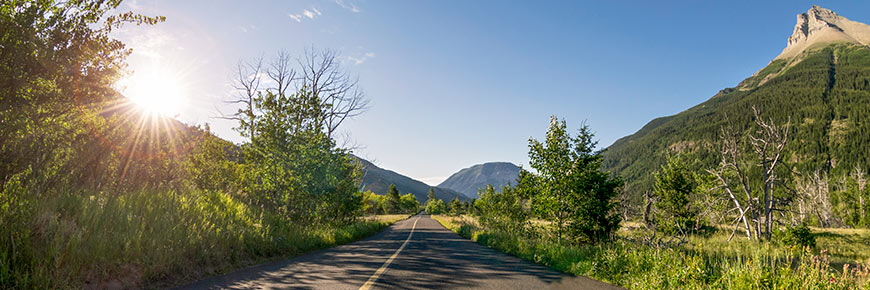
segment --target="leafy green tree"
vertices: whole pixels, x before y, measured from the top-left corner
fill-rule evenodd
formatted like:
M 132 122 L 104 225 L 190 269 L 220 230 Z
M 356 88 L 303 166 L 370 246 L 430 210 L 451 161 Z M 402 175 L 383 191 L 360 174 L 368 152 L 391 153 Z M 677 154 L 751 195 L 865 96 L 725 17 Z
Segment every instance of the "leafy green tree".
M 259 114 L 255 122 L 255 133 L 250 143 L 244 145 L 248 190 L 254 203 L 294 220 L 304 223 L 318 220 L 326 222 L 347 222 L 353 220 L 361 203 L 361 197 L 358 193 L 359 171 L 347 151 L 336 147 L 335 141 L 328 137 L 324 130 L 324 111 L 318 97 L 304 87 L 294 94 L 281 94 L 268 90 L 255 98 L 254 103 Z
M 691 172 L 688 170 L 687 163 L 682 156 L 676 155 L 668 158 L 667 163 L 662 166 L 660 170 L 654 173 L 654 192 L 657 199 L 655 205 L 658 211 L 657 229 L 669 234 L 680 234 L 685 236 L 695 230 L 698 222 L 699 209 L 695 205 L 692 200 L 696 195 L 695 190 L 697 185 Z
M 419 202 L 413 194 L 409 193 L 400 196 L 400 207 L 402 213 L 413 213 L 417 212 L 420 206 Z
M 503 188 L 501 192 L 497 192 L 490 184 L 485 189 L 480 191 L 480 198 L 474 202 L 474 207 L 478 210 L 480 223 L 488 228 L 513 233 L 524 233 L 527 229 L 529 218 L 528 210 L 524 207 L 525 202 L 517 190 L 508 185 Z
M 461 201 L 457 197 L 449 203 L 450 216 L 451 215 L 455 215 L 453 216 L 459 215 L 463 213 L 463 206 Z
M 588 126 L 582 126 L 577 137 L 571 137 L 567 132 L 565 121 L 559 120 L 553 115 L 544 142 L 540 142 L 532 138 L 529 141 L 530 166 L 537 171 L 536 175 L 524 174 L 525 180 L 520 180 L 520 185 L 535 187 L 531 189 L 521 189 L 522 192 L 533 193 L 532 206 L 539 215 L 555 223 L 560 242 L 564 233 L 577 240 L 596 242 L 609 238 L 618 227 L 621 217 L 613 211 L 617 204 L 615 199 L 622 184 L 620 179 L 611 177 L 608 173 L 601 170 L 601 151 L 593 151 L 596 143 L 593 139 L 594 135 Z
M 361 209 L 365 214 L 370 215 L 384 214 L 384 196 L 376 194 L 370 191 L 363 192 L 362 200 L 362 204 Z
M 442 214 L 446 212 L 447 210 L 447 206 L 445 202 L 443 200 L 439 199 L 433 199 L 435 200 L 430 200 L 426 205 L 426 212 L 433 215 Z

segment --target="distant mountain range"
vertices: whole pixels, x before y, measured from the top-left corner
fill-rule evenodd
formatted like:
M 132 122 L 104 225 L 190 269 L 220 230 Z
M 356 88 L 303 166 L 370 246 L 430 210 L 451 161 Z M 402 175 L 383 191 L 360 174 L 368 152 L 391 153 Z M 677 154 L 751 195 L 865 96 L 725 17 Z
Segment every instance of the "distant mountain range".
M 720 130 L 729 119 L 744 136 L 754 132 L 752 107 L 756 107 L 764 118 L 772 118 L 775 124 L 791 123 L 790 141 L 783 160 L 803 172 L 818 170 L 838 174 L 853 170 L 858 166 L 867 171 L 870 160 L 870 92 L 870 26 L 849 20 L 827 9 L 813 6 L 810 10 L 797 16 L 797 22 L 784 50 L 766 66 L 734 87 L 724 89 L 704 102 L 675 115 L 654 119 L 637 132 L 618 140 L 604 152 L 604 168 L 624 178 L 629 196 L 636 200 L 652 187 L 652 173 L 662 165 L 667 155 L 679 153 L 688 154 L 699 161 L 694 169 L 712 168 L 718 163 Z
M 471 198 L 477 198 L 479 189 L 484 188 L 489 184 L 499 190 L 508 183 L 515 185 L 518 176 L 522 168 L 508 162 L 492 162 L 472 166 L 461 170 L 442 182 L 438 187 L 451 189 L 463 194 Z
M 354 156 L 363 166 L 364 173 L 362 186 L 364 191 L 371 191 L 377 194 L 385 194 L 391 184 L 395 184 L 398 191 L 402 194 L 410 193 L 414 195 L 420 203 L 425 203 L 428 199 L 427 195 L 430 188 L 434 189 L 436 197 L 448 202 L 458 198 L 463 201 L 469 200 L 470 198 L 460 193 L 450 189 L 430 186 L 422 182 L 400 174 L 390 170 L 383 169 L 364 159 Z

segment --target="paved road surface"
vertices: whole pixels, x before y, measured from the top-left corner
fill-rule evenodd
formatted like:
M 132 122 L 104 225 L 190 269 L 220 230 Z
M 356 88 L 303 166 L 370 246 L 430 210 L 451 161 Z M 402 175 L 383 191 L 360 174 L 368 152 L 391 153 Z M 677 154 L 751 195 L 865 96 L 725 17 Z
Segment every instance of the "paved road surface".
M 573 277 L 474 243 L 445 228 L 427 215 L 418 215 L 393 225 L 387 229 L 369 238 L 348 244 L 311 253 L 288 260 L 241 270 L 227 275 L 200 281 L 179 289 L 439 289 L 621 289 L 610 285 L 584 277 Z

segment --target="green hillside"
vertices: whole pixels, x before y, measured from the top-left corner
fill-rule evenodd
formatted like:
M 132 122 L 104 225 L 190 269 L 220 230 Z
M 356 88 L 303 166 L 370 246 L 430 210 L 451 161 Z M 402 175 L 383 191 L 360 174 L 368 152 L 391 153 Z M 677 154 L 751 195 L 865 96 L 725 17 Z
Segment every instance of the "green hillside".
M 721 127 L 726 124 L 726 115 L 738 129 L 747 134 L 753 117 L 752 106 L 756 107 L 765 118 L 772 118 L 775 123 L 782 124 L 791 121 L 791 142 L 787 148 L 785 160 L 800 170 L 821 169 L 838 175 L 859 166 L 866 170 L 870 164 L 870 74 L 870 48 L 858 44 L 836 43 L 815 47 L 792 59 L 777 59 L 735 88 L 724 89 L 708 100 L 676 115 L 655 119 L 634 134 L 620 139 L 606 150 L 604 162 L 605 168 L 623 177 L 630 197 L 637 201 L 644 191 L 651 189 L 652 172 L 659 168 L 668 154 L 683 153 L 698 159 L 697 167 L 711 168 L 718 163 L 717 145 Z

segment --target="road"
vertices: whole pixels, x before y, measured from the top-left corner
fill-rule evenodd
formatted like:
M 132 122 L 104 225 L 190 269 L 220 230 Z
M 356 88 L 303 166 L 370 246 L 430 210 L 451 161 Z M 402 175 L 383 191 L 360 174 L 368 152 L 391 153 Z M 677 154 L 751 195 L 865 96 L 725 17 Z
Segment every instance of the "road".
M 377 234 L 356 242 L 314 252 L 287 260 L 245 269 L 222 276 L 196 282 L 178 289 L 622 289 L 611 285 L 584 277 L 570 276 L 480 245 L 464 238 L 445 228 L 439 222 L 422 213 L 397 223 Z

